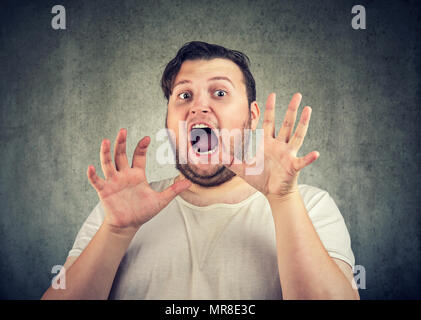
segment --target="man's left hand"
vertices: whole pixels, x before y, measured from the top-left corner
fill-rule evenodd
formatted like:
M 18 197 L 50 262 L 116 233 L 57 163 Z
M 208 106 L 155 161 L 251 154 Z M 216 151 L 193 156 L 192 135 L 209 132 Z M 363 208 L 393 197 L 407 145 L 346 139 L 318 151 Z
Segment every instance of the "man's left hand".
M 264 135 L 263 139 L 264 149 L 261 144 L 254 158 L 250 161 L 238 163 L 234 161 L 233 155 L 231 163 L 227 167 L 267 197 L 283 197 L 298 191 L 298 177 L 300 170 L 312 163 L 319 157 L 318 151 L 313 151 L 302 157 L 297 157 L 297 154 L 303 143 L 309 124 L 312 109 L 308 106 L 304 107 L 294 135 L 292 133 L 296 120 L 298 108 L 302 98 L 301 94 L 297 93 L 293 95 L 281 127 L 277 136 L 275 138 L 275 105 L 276 97 L 275 93 L 271 93 L 267 100 L 263 123 Z M 260 174 L 250 174 L 252 168 L 260 162 L 263 167 Z

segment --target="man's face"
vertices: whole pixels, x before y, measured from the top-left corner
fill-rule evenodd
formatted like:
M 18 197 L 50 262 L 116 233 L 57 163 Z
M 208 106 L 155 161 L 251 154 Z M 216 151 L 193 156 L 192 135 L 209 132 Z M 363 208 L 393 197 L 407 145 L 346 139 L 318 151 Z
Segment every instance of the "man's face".
M 223 165 L 222 158 L 223 143 L 219 134 L 222 129 L 232 132 L 250 128 L 251 122 L 255 116 L 255 112 L 250 113 L 248 103 L 246 90 L 241 69 L 235 63 L 226 59 L 217 58 L 209 60 L 188 60 L 183 63 L 175 79 L 172 93 L 169 99 L 166 125 L 175 135 L 176 140 L 175 147 L 177 167 L 183 175 L 194 183 L 204 186 L 214 186 L 219 185 L 231 179 L 235 175 Z M 187 153 L 180 156 L 180 146 L 186 146 Z M 184 122 L 187 129 L 180 132 L 179 126 Z M 240 135 L 240 145 L 244 142 Z

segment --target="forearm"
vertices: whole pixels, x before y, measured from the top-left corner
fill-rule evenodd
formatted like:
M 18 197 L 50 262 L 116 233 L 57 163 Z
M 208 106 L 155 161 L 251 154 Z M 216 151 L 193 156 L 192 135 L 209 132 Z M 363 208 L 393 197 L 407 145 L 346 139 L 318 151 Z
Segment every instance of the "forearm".
M 268 200 L 271 207 L 275 228 L 279 275 L 284 299 L 355 299 L 357 296 L 350 283 L 347 279 L 344 274 L 328 254 L 320 240 L 313 226 L 298 190 L 285 197 L 268 196 Z
M 112 230 L 103 223 L 88 245 L 78 258 L 65 273 L 66 284 L 66 288 L 58 290 L 51 287 L 43 295 L 42 299 L 107 299 L 118 267 L 135 233 L 135 230 L 119 233 Z

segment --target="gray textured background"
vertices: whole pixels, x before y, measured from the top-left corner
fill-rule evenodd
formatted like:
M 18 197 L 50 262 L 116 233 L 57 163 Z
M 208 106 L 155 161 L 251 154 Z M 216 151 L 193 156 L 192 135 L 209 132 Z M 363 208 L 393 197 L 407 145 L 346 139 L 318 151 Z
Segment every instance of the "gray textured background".
M 104 137 L 114 140 L 119 128 L 128 128 L 128 152 L 130 157 L 138 140 L 146 134 L 152 137 L 147 173 L 150 180 L 169 177 L 177 173 L 171 165 L 161 166 L 153 159 L 158 145 L 154 134 L 164 126 L 166 105 L 158 83 L 165 65 L 186 41 L 199 40 L 215 43 L 245 52 L 250 57 L 262 111 L 267 95 L 273 91 L 277 93 L 277 126 L 293 93 L 298 91 L 303 94 L 303 105 L 312 105 L 313 115 L 302 154 L 317 149 L 321 155 L 318 161 L 302 172 L 300 181 L 330 191 L 348 224 L 357 264 L 366 268 L 367 289 L 359 292 L 366 299 L 421 298 L 420 255 L 420 129 L 420 44 L 419 40 L 420 12 L 416 1 L 263 1 L 200 2 L 196 1 L 89 1 L 10 2 L 1 4 L 0 71 L 0 146 L 2 162 L 0 169 L 0 298 L 38 299 L 50 284 L 52 265 L 63 263 L 79 228 L 98 200 L 86 177 L 87 166 L 92 163 L 99 170 L 99 145 Z M 51 9 L 54 4 L 63 4 L 67 11 L 67 31 L 56 31 L 51 28 Z M 354 4 L 364 4 L 367 11 L 367 30 L 356 31 L 351 28 L 351 9 Z

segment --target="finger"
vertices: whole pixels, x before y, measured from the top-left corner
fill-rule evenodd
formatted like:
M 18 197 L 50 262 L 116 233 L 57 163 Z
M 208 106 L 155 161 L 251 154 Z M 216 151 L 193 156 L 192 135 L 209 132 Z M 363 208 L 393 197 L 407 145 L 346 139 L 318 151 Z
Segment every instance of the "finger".
M 168 205 L 168 203 L 180 193 L 187 189 L 191 186 L 191 182 L 189 180 L 185 179 L 184 180 L 178 181 L 173 184 L 161 192 L 160 193 L 160 201 L 159 206 L 160 204 L 161 209 Z
M 276 95 L 275 93 L 271 93 L 268 97 L 266 104 L 266 108 L 264 113 L 263 126 L 265 136 L 269 136 L 273 138 L 274 138 L 274 133 L 275 127 L 274 123 L 275 117 L 275 109 Z
M 312 109 L 308 106 L 303 109 L 303 110 L 301 115 L 299 124 L 297 126 L 295 133 L 292 138 L 290 142 L 292 147 L 298 152 L 298 151 L 302 145 L 307 132 L 311 115 Z
M 121 129 L 118 134 L 115 142 L 114 151 L 114 156 L 116 168 L 119 171 L 123 170 L 129 166 L 127 157 L 126 152 L 126 151 L 127 129 Z
M 139 141 L 136 147 L 133 155 L 132 168 L 136 167 L 139 168 L 145 169 L 146 165 L 146 154 L 148 146 L 150 143 L 150 137 L 146 136 Z
M 297 94 L 294 94 L 290 102 L 286 113 L 281 127 L 278 134 L 277 139 L 288 143 L 290 139 L 296 120 L 297 111 L 299 107 L 302 97 L 303 96 L 299 93 L 295 93 Z
M 297 158 L 296 159 L 294 163 L 294 169 L 297 171 L 299 171 L 305 167 L 309 165 L 319 158 L 320 154 L 318 153 L 320 152 L 314 151 L 303 157 Z
M 100 155 L 101 165 L 105 178 L 108 179 L 112 177 L 116 172 L 116 170 L 112 161 L 111 154 L 111 144 L 109 140 L 107 139 L 102 140 Z
M 90 165 L 88 168 L 87 173 L 88 179 L 90 183 L 97 192 L 99 192 L 104 188 L 105 182 L 104 180 L 97 176 L 96 171 L 94 166 Z

